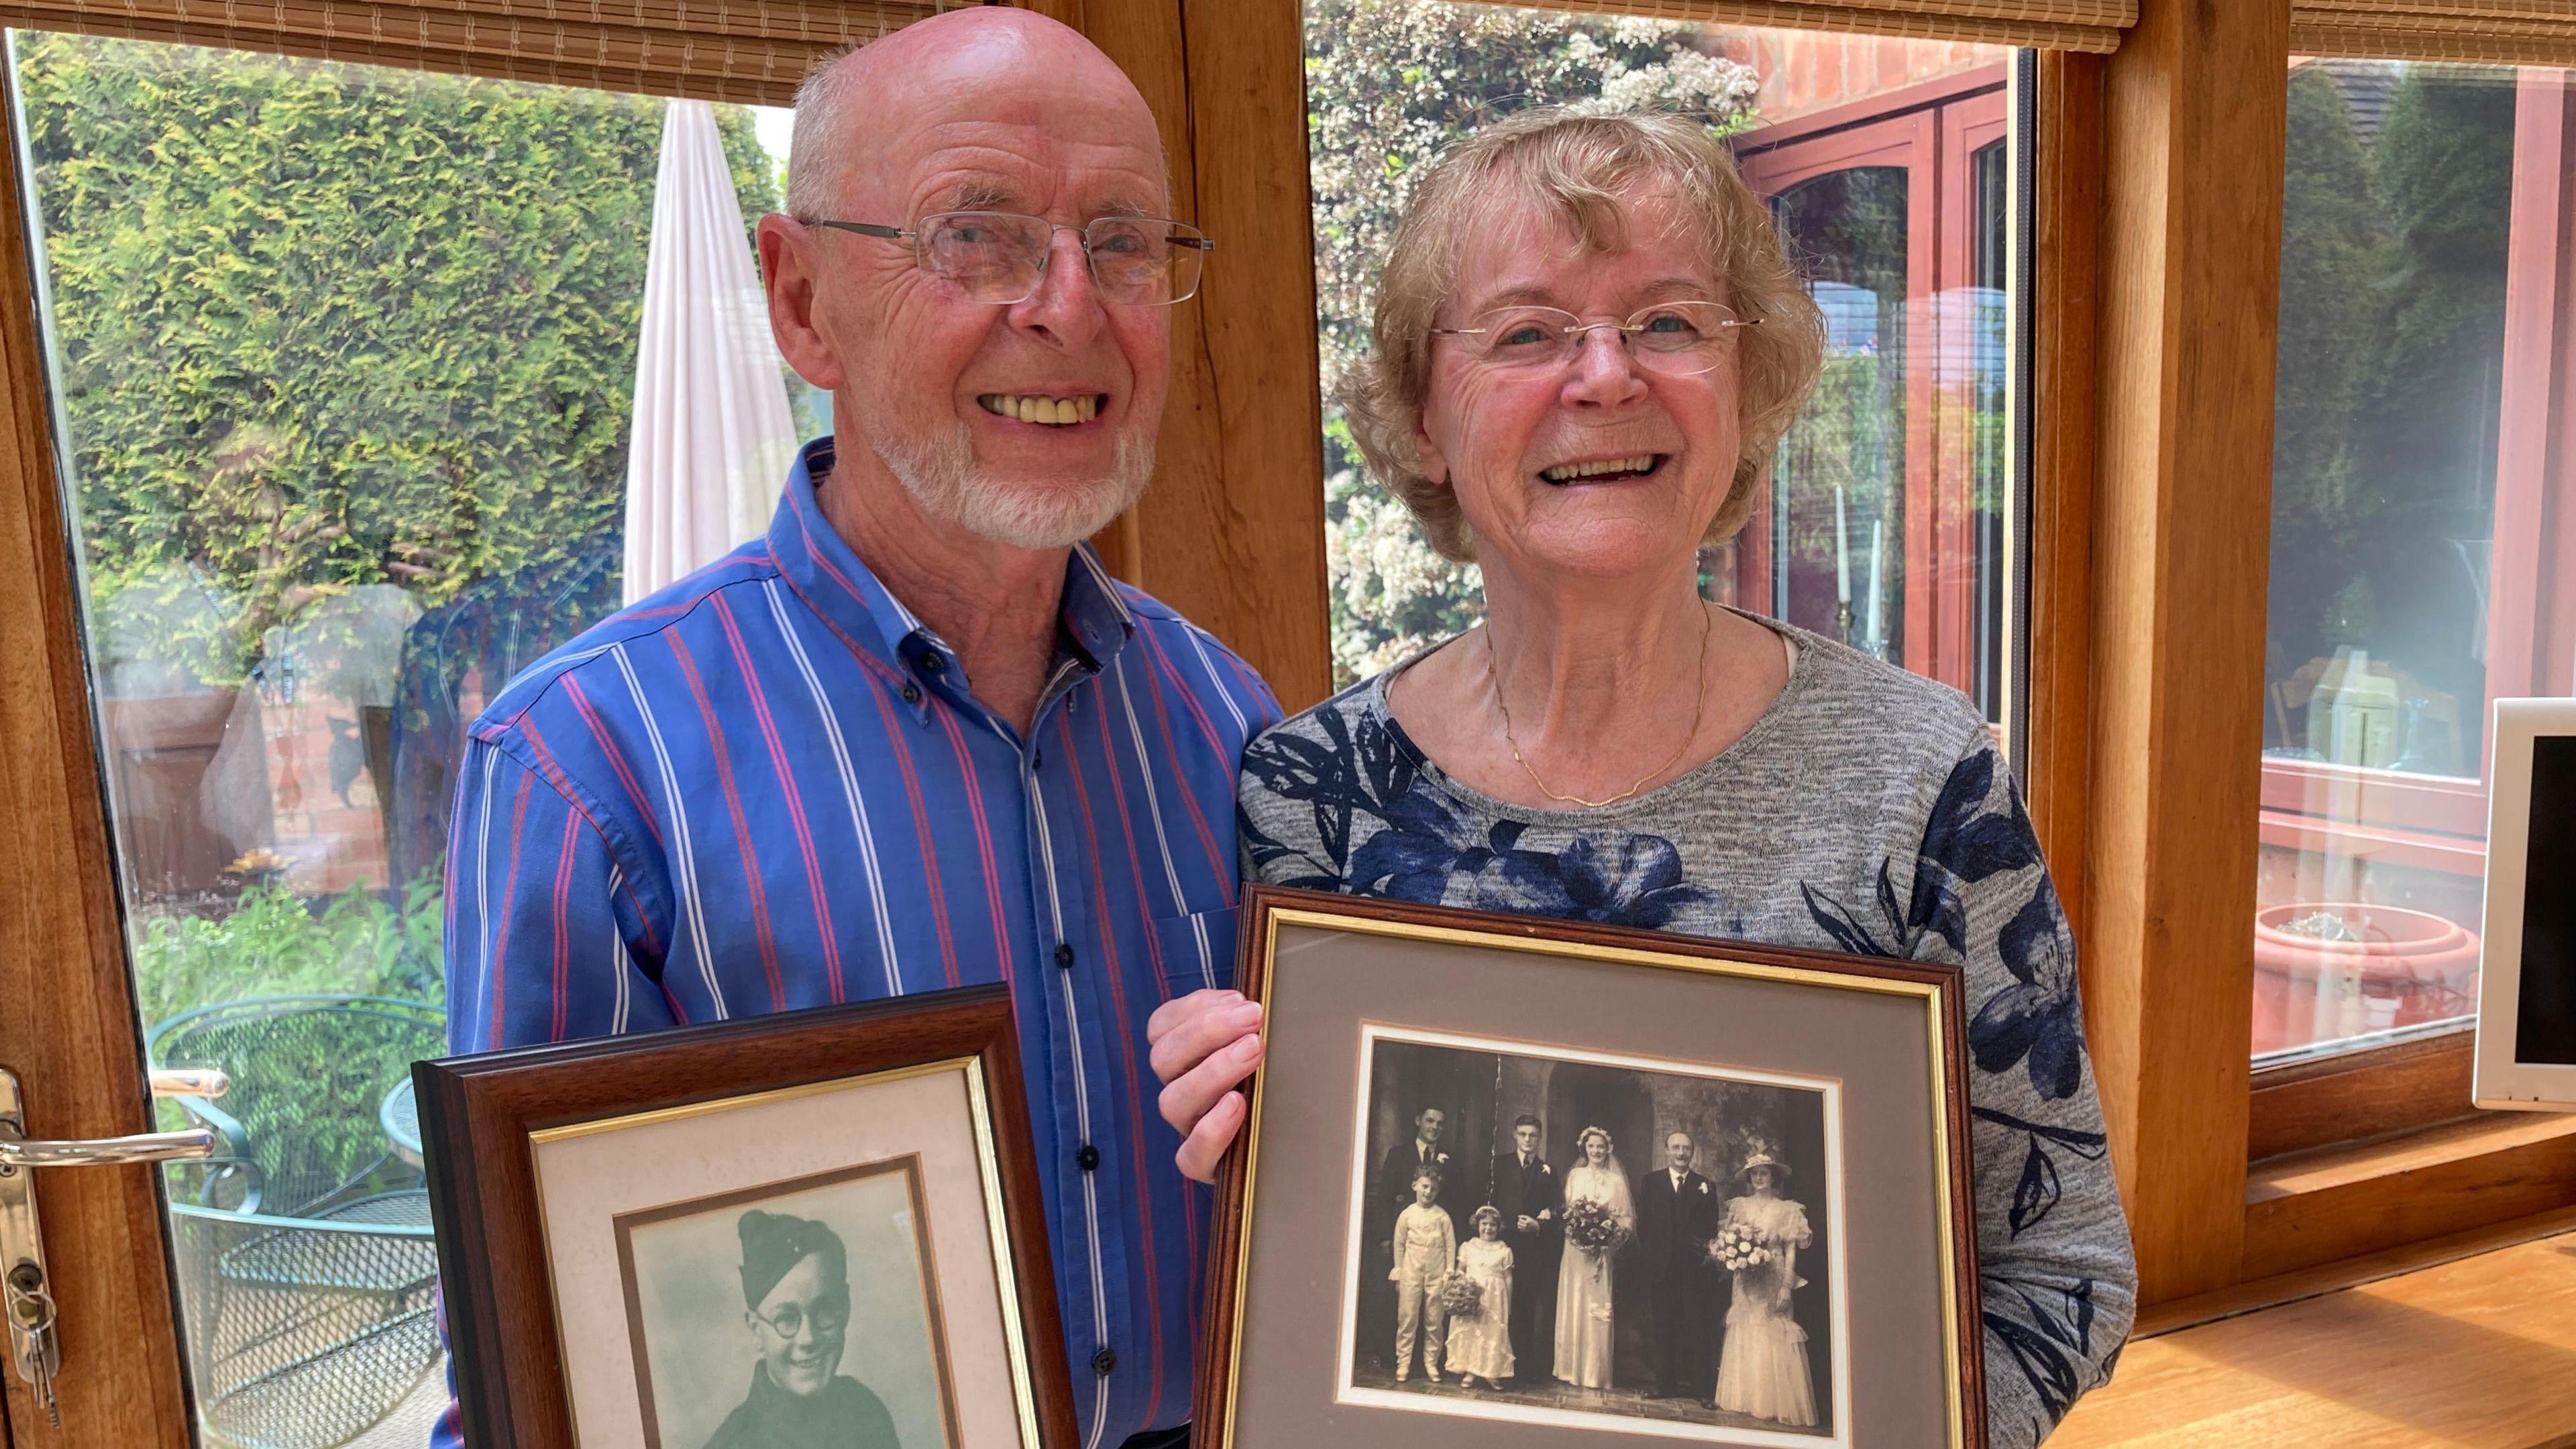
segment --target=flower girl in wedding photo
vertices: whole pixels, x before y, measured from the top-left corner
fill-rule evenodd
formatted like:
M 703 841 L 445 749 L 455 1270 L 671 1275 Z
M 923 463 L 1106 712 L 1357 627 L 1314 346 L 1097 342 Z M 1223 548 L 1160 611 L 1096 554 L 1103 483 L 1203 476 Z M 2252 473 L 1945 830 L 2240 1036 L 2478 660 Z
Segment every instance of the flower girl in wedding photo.
M 1477 1236 L 1460 1246 L 1457 1256 L 1457 1275 L 1466 1285 L 1443 1294 L 1450 1310 L 1447 1365 L 1459 1374 L 1462 1385 L 1470 1387 L 1481 1377 L 1489 1388 L 1500 1389 L 1502 1380 L 1515 1375 L 1515 1359 L 1509 1332 L 1514 1260 L 1512 1250 L 1501 1238 L 1501 1212 L 1487 1204 L 1476 1209 L 1471 1219 Z
M 1805 1330 L 1792 1318 L 1791 1293 L 1804 1282 L 1796 1273 L 1796 1255 L 1813 1238 L 1803 1204 L 1778 1195 L 1789 1174 L 1788 1166 L 1757 1147 L 1736 1175 L 1747 1194 L 1728 1200 L 1709 1258 L 1732 1274 L 1733 1286 L 1719 1362 L 1715 1407 L 1797 1427 L 1813 1426 L 1817 1419 Z
M 1397 1217 L 1391 1240 L 1393 1263 L 1388 1276 L 1399 1285 L 1395 1367 L 1397 1382 L 1407 1380 L 1418 1336 L 1423 1345 L 1422 1363 L 1430 1383 L 1440 1383 L 1444 1324 L 1442 1286 L 1456 1259 L 1457 1247 L 1453 1221 L 1447 1211 L 1435 1203 L 1443 1179 L 1437 1167 L 1424 1165 L 1411 1178 L 1416 1200 Z

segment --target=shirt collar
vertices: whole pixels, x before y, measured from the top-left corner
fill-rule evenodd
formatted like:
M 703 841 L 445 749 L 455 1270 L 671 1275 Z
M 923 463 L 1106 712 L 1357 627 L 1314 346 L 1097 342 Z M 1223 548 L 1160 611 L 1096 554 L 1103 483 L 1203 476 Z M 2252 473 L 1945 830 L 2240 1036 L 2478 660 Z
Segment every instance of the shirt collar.
M 815 489 L 830 473 L 835 457 L 834 440 L 826 435 L 804 445 L 788 474 L 784 494 L 766 537 L 781 573 L 806 601 L 852 639 L 908 671 L 918 671 L 926 654 L 940 657 L 932 672 L 957 669 L 955 652 L 879 582 L 821 512 Z M 1110 574 L 1087 542 L 1071 549 L 1061 607 L 1062 641 L 1072 647 L 1079 661 L 1095 673 L 1106 668 L 1135 633 L 1136 620 Z M 914 707 L 921 714 L 928 710 L 927 694 Z

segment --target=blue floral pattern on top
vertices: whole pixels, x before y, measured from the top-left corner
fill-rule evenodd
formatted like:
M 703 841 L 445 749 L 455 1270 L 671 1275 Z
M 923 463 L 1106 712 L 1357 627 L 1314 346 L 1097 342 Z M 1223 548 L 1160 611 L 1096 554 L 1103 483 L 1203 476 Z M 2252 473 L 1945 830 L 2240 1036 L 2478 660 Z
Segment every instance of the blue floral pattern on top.
M 1795 871 L 1748 890 L 1743 862 L 1695 876 L 1687 843 L 1652 829 L 1655 811 L 1520 811 L 1461 789 L 1428 763 L 1384 710 L 1382 686 L 1354 689 L 1258 738 L 1242 759 L 1238 831 L 1252 876 L 1269 883 L 1623 926 L 1760 939 L 1869 955 L 1962 963 L 1967 972 L 1985 1325 L 1989 1336 L 1989 1438 L 1995 1449 L 2037 1444 L 2083 1391 L 2106 1378 L 2127 1331 L 2135 1285 L 2088 1070 L 2071 940 L 2027 814 L 1980 723 L 1958 732 L 1965 742 L 1919 810 L 1920 836 L 1896 837 L 1822 875 Z M 2071 1190 L 2082 1193 L 2081 1223 L 2060 1226 Z M 1860 657 L 1815 640 L 1827 664 Z

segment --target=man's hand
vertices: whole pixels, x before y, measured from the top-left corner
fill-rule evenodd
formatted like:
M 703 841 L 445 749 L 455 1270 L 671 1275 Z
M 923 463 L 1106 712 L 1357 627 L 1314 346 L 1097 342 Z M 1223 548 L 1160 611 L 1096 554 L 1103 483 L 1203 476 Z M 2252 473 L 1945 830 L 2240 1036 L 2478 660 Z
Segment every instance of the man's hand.
M 1524 1234 L 1535 1232 L 1539 1225 L 1537 1220 L 1527 1214 L 1519 1214 L 1516 1221 L 1516 1230 Z
M 1216 1165 L 1243 1124 L 1248 1109 L 1244 1095 L 1236 1089 L 1258 1065 L 1265 1045 L 1261 1036 L 1262 1008 L 1233 990 L 1200 990 L 1164 1003 L 1150 1017 L 1146 1027 L 1152 1070 L 1164 1085 L 1159 1097 L 1160 1114 L 1184 1137 L 1175 1162 L 1185 1177 L 1213 1183 Z

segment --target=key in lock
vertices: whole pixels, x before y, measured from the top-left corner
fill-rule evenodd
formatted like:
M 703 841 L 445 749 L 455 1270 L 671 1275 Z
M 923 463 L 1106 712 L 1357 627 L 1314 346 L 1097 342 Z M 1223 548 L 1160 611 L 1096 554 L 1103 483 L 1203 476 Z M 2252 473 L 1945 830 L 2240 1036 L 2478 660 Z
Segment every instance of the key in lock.
M 5 1289 L 9 1329 L 17 1362 L 27 1369 L 30 1389 L 44 1408 L 52 1427 L 60 1429 L 61 1416 L 53 1379 L 59 1366 L 59 1341 L 56 1330 L 57 1308 L 40 1266 L 23 1260 L 0 1281 L 0 1289 Z

